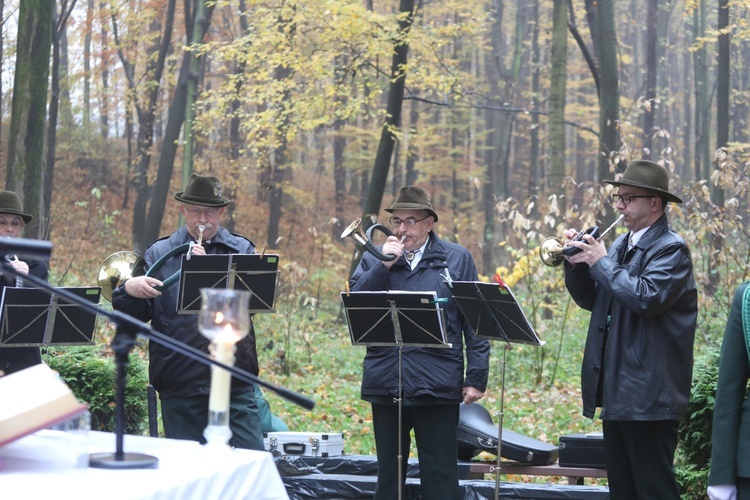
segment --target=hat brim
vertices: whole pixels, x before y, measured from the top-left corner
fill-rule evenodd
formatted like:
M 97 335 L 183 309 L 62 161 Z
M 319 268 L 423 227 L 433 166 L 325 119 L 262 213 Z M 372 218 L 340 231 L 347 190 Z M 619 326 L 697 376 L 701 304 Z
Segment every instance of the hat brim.
M 210 199 L 204 198 L 188 195 L 184 195 L 184 191 L 174 194 L 174 198 L 182 203 L 193 205 L 201 206 L 212 207 L 218 208 L 227 206 L 231 201 L 221 198 L 222 202 L 217 202 L 216 199 Z
M 683 203 L 683 200 L 677 196 L 669 192 L 659 189 L 655 188 L 652 186 L 636 182 L 626 180 L 614 181 L 607 180 L 602 182 L 615 186 L 623 185 L 641 188 L 649 191 L 656 194 L 658 196 L 662 196 L 671 202 L 678 203 Z
M 386 212 L 393 213 L 394 210 L 424 210 L 428 212 L 433 218 L 436 223 L 438 221 L 438 217 L 436 213 L 431 209 L 422 204 L 408 203 L 398 203 L 389 208 L 384 209 Z
M 33 216 L 29 214 L 22 213 L 22 212 L 10 209 L 6 209 L 4 210 L 0 210 L 0 214 L 7 214 L 20 216 L 24 221 L 25 223 L 29 223 L 33 220 Z

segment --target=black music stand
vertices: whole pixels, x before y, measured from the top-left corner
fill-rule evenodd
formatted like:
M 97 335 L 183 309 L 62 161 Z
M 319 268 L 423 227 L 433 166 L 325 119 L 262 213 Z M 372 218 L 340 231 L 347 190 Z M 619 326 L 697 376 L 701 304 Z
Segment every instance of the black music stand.
M 402 435 L 402 352 L 404 347 L 449 348 L 453 346 L 447 342 L 440 305 L 446 299 L 438 299 L 436 292 L 415 292 L 405 291 L 364 292 L 342 292 L 341 295 L 346 314 L 352 345 L 361 346 L 398 347 L 398 394 L 394 401 L 398 403 L 398 499 L 402 499 L 403 468 Z
M 0 306 L 0 347 L 11 347 L 93 345 L 97 315 L 72 303 L 59 300 L 59 294 L 55 292 L 49 293 L 41 289 L 4 287 Z M 101 294 L 101 287 L 79 287 L 55 288 L 55 290 L 64 290 L 93 304 L 98 304 Z
M 200 288 L 232 289 L 252 292 L 249 307 L 249 313 L 275 312 L 274 305 L 279 256 L 272 254 L 212 254 L 189 257 L 183 255 L 182 260 L 177 308 L 179 314 L 197 314 L 200 310 L 201 301 Z
M 503 429 L 506 353 L 512 348 L 511 343 L 521 343 L 541 347 L 545 342 L 539 339 L 508 286 L 500 283 L 452 281 L 451 285 L 454 297 L 465 318 L 473 329 L 476 336 L 490 340 L 505 342 L 502 364 L 500 412 L 499 412 L 496 467 L 495 474 L 495 500 L 499 495 L 499 479 Z

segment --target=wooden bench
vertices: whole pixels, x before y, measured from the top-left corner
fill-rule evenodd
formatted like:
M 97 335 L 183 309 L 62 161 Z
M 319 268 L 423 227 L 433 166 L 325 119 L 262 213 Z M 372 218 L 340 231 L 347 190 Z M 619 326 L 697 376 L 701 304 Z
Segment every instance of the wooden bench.
M 584 478 L 606 478 L 607 474 L 606 469 L 570 467 L 561 467 L 557 463 L 549 465 L 529 465 L 512 462 L 501 462 L 500 466 L 499 473 L 505 475 L 557 476 L 566 477 L 569 485 L 584 485 Z M 475 479 L 482 478 L 484 474 L 495 474 L 497 470 L 497 462 L 486 462 L 470 461 L 470 477 Z

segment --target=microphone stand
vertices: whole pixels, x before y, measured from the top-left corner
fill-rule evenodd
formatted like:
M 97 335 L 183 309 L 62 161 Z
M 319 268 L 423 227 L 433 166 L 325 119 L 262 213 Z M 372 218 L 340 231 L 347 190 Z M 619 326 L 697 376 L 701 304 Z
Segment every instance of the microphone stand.
M 68 303 L 75 304 L 92 313 L 104 316 L 116 325 L 116 333 L 111 345 L 115 355 L 117 372 L 116 401 L 116 450 L 114 454 L 99 453 L 90 455 L 90 466 L 95 467 L 113 469 L 153 468 L 157 466 L 158 458 L 147 455 L 123 452 L 124 402 L 125 383 L 129 354 L 135 344 L 136 335 L 140 334 L 157 343 L 204 364 L 218 366 L 228 371 L 235 377 L 247 383 L 256 383 L 274 392 L 283 398 L 304 408 L 310 410 L 316 405 L 314 400 L 285 388 L 269 383 L 239 368 L 216 361 L 203 352 L 176 340 L 153 329 L 150 325 L 119 311 L 104 309 L 63 289 L 55 288 L 44 280 L 30 274 L 24 275 L 14 270 L 4 259 L 0 259 L 1 270 L 16 278 L 22 278 L 27 285 L 30 283 L 39 288 L 63 298 Z M 20 248 L 18 255 L 49 256 L 50 243 L 17 238 L 0 241 L 0 255 L 8 253 L 8 249 Z M 21 242 L 33 242 L 29 248 L 22 247 Z M 15 241 L 14 246 L 8 243 Z

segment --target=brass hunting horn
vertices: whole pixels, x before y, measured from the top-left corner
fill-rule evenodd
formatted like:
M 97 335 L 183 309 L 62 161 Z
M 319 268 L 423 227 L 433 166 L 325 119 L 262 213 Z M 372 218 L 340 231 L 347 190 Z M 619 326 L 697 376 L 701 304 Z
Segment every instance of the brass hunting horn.
M 573 246 L 565 246 L 559 238 L 553 237 L 549 237 L 544 240 L 539 248 L 540 258 L 544 264 L 550 267 L 557 267 L 563 263 L 565 256 L 571 256 L 581 252 L 580 248 Z M 600 234 L 598 226 L 594 226 L 578 233 L 571 241 L 579 241 L 587 234 L 591 234 L 598 242 L 625 218 L 624 213 L 613 223 Z
M 192 243 L 185 243 L 174 248 L 162 256 L 146 272 L 144 259 L 134 252 L 126 251 L 121 251 L 111 254 L 104 260 L 99 268 L 97 282 L 102 288 L 102 296 L 111 302 L 114 289 L 127 279 L 139 276 L 152 276 L 167 260 L 176 255 L 190 251 Z M 180 272 L 179 270 L 163 282 L 163 287 L 155 287 L 159 290 L 163 290 L 176 283 L 179 278 Z
M 373 230 L 378 230 L 387 236 L 392 236 L 395 234 L 389 228 L 382 224 L 375 224 L 369 227 L 366 233 L 363 230 L 361 224 L 361 218 L 358 218 L 349 225 L 342 233 L 341 238 L 349 237 L 362 246 L 366 250 L 382 261 L 393 261 L 397 256 L 393 254 L 384 254 L 370 242 Z

